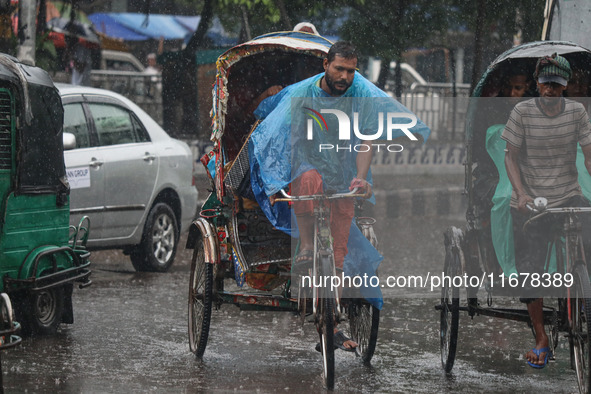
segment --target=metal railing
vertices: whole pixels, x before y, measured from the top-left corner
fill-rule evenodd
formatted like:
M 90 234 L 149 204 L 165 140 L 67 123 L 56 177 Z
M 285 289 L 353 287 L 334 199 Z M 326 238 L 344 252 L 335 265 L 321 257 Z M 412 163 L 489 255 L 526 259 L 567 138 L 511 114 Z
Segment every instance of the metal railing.
M 161 75 L 154 75 L 137 72 L 106 70 L 91 70 L 91 86 L 109 90 L 119 93 L 128 98 L 139 106 L 151 116 L 155 121 L 161 125 L 163 124 L 162 94 L 162 79 Z M 70 75 L 65 72 L 61 71 L 59 72 L 52 72 L 51 76 L 54 82 L 70 83 Z
M 445 143 L 460 143 L 464 142 L 465 124 L 470 88 L 469 84 L 433 83 L 420 84 L 415 83 L 407 90 L 403 92 L 400 102 L 409 109 L 431 129 L 430 140 Z M 91 74 L 92 86 L 114 91 L 128 97 L 148 113 L 161 125 L 163 124 L 162 93 L 162 79 L 160 75 L 152 75 L 136 72 L 118 71 L 92 70 Z M 58 76 L 53 78 L 57 81 L 60 80 Z
M 464 138 L 465 123 L 469 97 L 470 88 L 469 84 L 433 83 L 425 84 L 413 84 L 409 90 L 403 93 L 399 101 L 409 109 L 431 129 L 431 133 L 430 140 L 434 140 L 442 142 L 462 142 Z
M 128 98 L 139 106 L 151 116 L 156 122 L 162 125 L 163 121 L 162 98 L 162 79 L 161 75 L 156 75 L 134 72 L 106 70 L 92 70 L 91 75 L 92 86 L 113 91 L 118 93 Z

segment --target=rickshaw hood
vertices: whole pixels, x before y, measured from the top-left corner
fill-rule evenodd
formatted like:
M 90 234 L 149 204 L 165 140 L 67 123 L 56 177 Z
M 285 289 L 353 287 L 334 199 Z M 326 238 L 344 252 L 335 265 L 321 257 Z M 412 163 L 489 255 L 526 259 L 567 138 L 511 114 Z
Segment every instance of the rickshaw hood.
M 587 53 L 591 61 L 591 51 L 575 43 L 563 41 L 538 41 L 520 45 L 512 48 L 499 55 L 487 68 L 474 89 L 471 95 L 472 98 L 486 97 L 485 89 L 492 75 L 503 65 L 512 59 L 531 59 L 534 63 L 538 58 L 555 53 L 559 55 L 566 55 L 576 53 Z M 477 100 L 470 99 L 467 113 L 467 119 L 465 131 L 465 140 L 468 145 L 473 138 L 473 131 L 474 126 L 473 121 L 477 107 Z
M 14 96 L 16 107 L 16 115 L 22 119 L 17 124 L 15 140 L 17 144 L 18 156 L 16 193 L 51 193 L 68 191 L 63 154 L 62 128 L 63 124 L 63 108 L 59 93 L 47 72 L 40 68 L 23 64 L 13 57 L 0 53 L 0 88 L 7 88 Z
M 211 138 L 214 142 L 219 141 L 224 133 L 225 123 L 225 115 L 227 111 L 228 99 L 228 77 L 230 70 L 236 63 L 253 56 L 274 50 L 278 50 L 300 55 L 305 54 L 323 58 L 333 43 L 322 36 L 303 32 L 285 31 L 287 32 L 275 32 L 262 35 L 232 48 L 220 55 L 216 63 L 217 70 L 216 81 L 212 90 L 213 106 L 211 114 L 213 128 Z
M 509 59 L 528 58 L 539 58 L 556 52 L 559 55 L 577 52 L 590 52 L 589 50 L 574 43 L 563 41 L 536 41 L 511 48 L 500 55 L 494 60 L 489 65 L 473 91 L 472 97 L 481 97 L 482 89 L 492 71 L 496 69 L 499 65 Z

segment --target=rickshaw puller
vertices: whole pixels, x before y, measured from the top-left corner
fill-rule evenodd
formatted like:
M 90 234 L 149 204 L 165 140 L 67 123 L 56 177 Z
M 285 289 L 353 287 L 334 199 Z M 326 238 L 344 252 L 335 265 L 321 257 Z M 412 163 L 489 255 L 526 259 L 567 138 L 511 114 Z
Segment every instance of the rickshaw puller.
M 344 42 L 339 42 L 331 47 L 323 63 L 325 74 L 319 83 L 319 87 L 329 96 L 336 97 L 342 96 L 352 84 L 357 66 L 357 54 L 354 46 Z M 347 242 L 349 235 L 350 224 L 354 215 L 354 203 L 352 199 L 331 201 L 331 232 L 334 242 L 333 247 L 334 251 L 335 267 L 342 271 L 345 256 L 347 252 Z M 293 203 L 300 233 L 300 251 L 295 260 L 295 270 L 301 270 L 301 266 L 310 266 L 313 258 L 314 201 Z M 372 150 L 362 152 L 357 155 L 357 177 L 351 181 L 351 189 L 357 187 L 368 199 L 372 194 L 371 186 L 365 179 L 368 173 L 372 157 Z M 295 180 L 294 189 L 296 195 L 309 195 L 321 193 L 323 189 L 322 176 L 315 170 L 311 170 L 304 173 Z M 335 334 L 338 335 L 339 347 L 344 350 L 352 350 L 359 345 L 346 337 L 335 328 Z
M 570 64 L 564 57 L 555 55 L 539 58 L 534 75 L 540 96 L 515 105 L 501 137 L 507 141 L 505 164 L 508 176 L 513 188 L 511 203 L 515 243 L 515 258 L 518 271 L 527 273 L 540 272 L 543 268 L 546 257 L 547 245 L 553 235 L 549 225 L 541 223 L 533 224 L 527 232 L 523 232 L 523 224 L 530 217 L 527 205 L 533 202 L 533 197 L 547 197 L 549 207 L 590 205 L 582 195 L 577 176 L 576 161 L 577 143 L 581 145 L 587 170 L 591 175 L 591 128 L 588 114 L 580 103 L 563 98 L 562 94 L 571 76 Z M 536 344 L 525 356 L 529 365 L 535 368 L 544 368 L 550 355 L 549 342 L 544 326 L 543 298 L 521 298 L 526 303 L 529 315 L 536 334 Z M 583 222 L 583 230 L 587 226 Z
M 277 94 L 262 101 L 255 111 L 255 116 L 263 120 L 251 136 L 250 154 L 251 182 L 259 205 L 275 207 L 267 209 L 266 216 L 280 225 L 287 222 L 287 231 L 295 236 L 299 229 L 300 249 L 292 265 L 292 272 L 301 272 L 312 264 L 314 257 L 313 247 L 314 231 L 314 203 L 295 201 L 292 206 L 293 210 L 284 209 L 286 205 L 274 204 L 275 196 L 279 190 L 291 185 L 293 195 L 306 195 L 332 191 L 341 192 L 355 188 L 366 197 L 371 197 L 372 191 L 369 181 L 372 149 L 364 150 L 343 149 L 319 152 L 318 147 L 323 143 L 337 144 L 340 139 L 340 121 L 333 116 L 328 119 L 329 127 L 323 122 L 310 139 L 310 131 L 301 117 L 292 118 L 293 98 L 303 100 L 306 106 L 336 106 L 344 112 L 359 108 L 361 124 L 356 124 L 362 135 L 372 135 L 379 127 L 378 112 L 412 113 L 357 72 L 357 55 L 354 45 L 344 42 L 337 42 L 331 46 L 323 62 L 324 73 L 316 75 L 286 87 Z M 363 270 L 372 269 L 372 263 L 360 261 L 360 254 L 367 253 L 375 263 L 382 260 L 370 243 L 361 241 L 348 244 L 351 232 L 357 230 L 353 222 L 354 206 L 351 198 L 346 202 L 329 201 L 332 208 L 330 223 L 336 267 L 340 269 L 347 267 Z M 335 343 L 339 349 L 352 350 L 358 345 L 335 328 Z M 418 118 L 412 132 L 426 139 L 431 131 Z M 356 134 L 350 140 L 351 146 L 360 143 L 363 139 Z M 356 248 L 350 261 L 343 261 L 349 249 Z M 381 305 L 381 291 L 376 290 L 374 302 Z M 293 212 L 296 216 L 297 228 L 291 221 Z M 393 137 L 397 138 L 403 135 L 402 131 Z

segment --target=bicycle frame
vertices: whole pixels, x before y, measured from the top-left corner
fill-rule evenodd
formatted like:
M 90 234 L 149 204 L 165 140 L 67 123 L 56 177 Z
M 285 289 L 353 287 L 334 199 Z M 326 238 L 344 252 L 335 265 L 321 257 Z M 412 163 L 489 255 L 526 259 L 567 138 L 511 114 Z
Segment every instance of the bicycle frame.
M 577 261 L 581 261 L 586 265 L 586 261 L 581 232 L 582 226 L 577 214 L 582 213 L 591 213 L 591 207 L 571 207 L 549 208 L 542 207 L 540 208 L 533 208 L 533 210 L 539 214 L 531 218 L 523 225 L 524 232 L 532 222 L 548 215 L 564 215 L 564 219 L 562 231 L 554 237 L 553 244 L 555 248 L 558 267 L 564 267 L 564 272 L 574 274 L 574 268 Z M 571 287 L 567 287 L 567 314 L 569 327 L 572 327 L 573 318 L 571 314 L 572 310 L 570 303 L 571 297 Z M 562 253 L 563 249 L 564 244 L 564 254 Z
M 285 201 L 289 202 L 304 201 L 318 201 L 314 208 L 314 245 L 313 274 L 320 272 L 318 264 L 321 256 L 327 257 L 331 259 L 330 275 L 336 276 L 336 268 L 334 262 L 334 252 L 332 246 L 332 240 L 330 228 L 330 208 L 327 203 L 329 200 L 345 198 L 352 198 L 363 197 L 363 194 L 357 194 L 358 187 L 347 193 L 322 194 L 312 195 L 292 196 L 283 190 L 279 193 L 284 197 L 276 199 L 276 201 Z M 313 314 L 317 315 L 317 307 L 320 299 L 317 286 L 312 286 Z M 331 292 L 335 300 L 335 315 L 339 318 L 341 306 L 338 291 L 336 292 Z M 326 275 L 326 271 L 321 274 Z

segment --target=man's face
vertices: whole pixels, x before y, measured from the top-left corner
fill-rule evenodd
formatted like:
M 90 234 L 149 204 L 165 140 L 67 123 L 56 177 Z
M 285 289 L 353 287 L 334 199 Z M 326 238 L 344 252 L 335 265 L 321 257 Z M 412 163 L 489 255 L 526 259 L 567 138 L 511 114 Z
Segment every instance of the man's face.
M 554 82 L 542 83 L 537 82 L 537 86 L 540 96 L 545 104 L 550 104 L 556 102 L 556 99 L 561 97 L 563 92 L 567 88 L 560 84 Z
M 324 59 L 325 80 L 330 90 L 329 94 L 333 96 L 338 96 L 343 95 L 352 84 L 354 78 L 354 74 L 357 66 L 357 58 L 347 59 L 338 55 L 329 63 L 328 59 Z
M 510 77 L 505 84 L 502 89 L 503 96 L 507 97 L 516 98 L 520 98 L 524 96 L 528 88 L 527 77 L 524 75 L 515 75 Z

